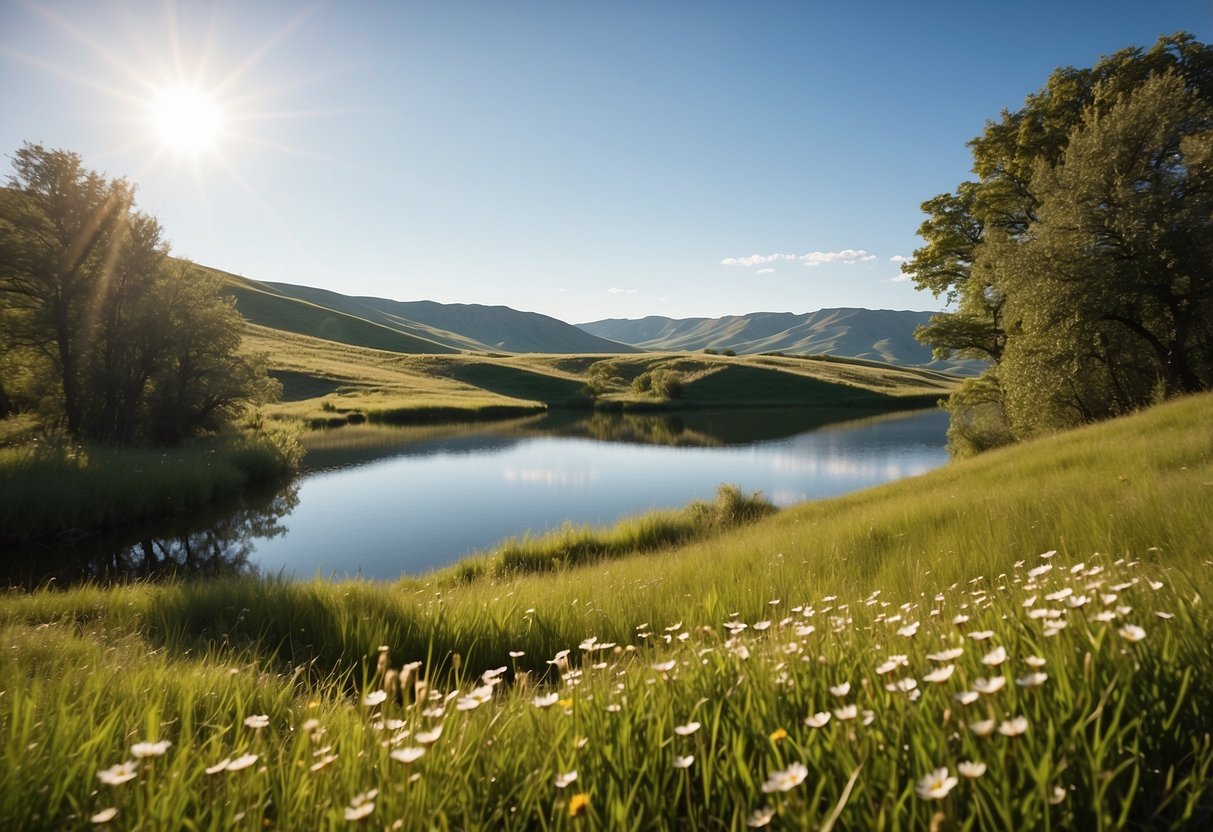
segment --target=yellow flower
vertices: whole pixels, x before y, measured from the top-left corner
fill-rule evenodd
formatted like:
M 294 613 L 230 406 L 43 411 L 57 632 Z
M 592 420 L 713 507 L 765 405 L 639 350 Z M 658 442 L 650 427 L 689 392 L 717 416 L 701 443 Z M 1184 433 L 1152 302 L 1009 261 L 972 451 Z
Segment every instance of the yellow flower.
M 569 817 L 577 817 L 583 813 L 588 807 L 590 803 L 590 797 L 588 793 L 577 793 L 572 796 L 568 806 Z
M 769 736 L 769 740 L 776 743 L 784 739 L 788 736 L 787 731 L 781 727 L 772 732 Z

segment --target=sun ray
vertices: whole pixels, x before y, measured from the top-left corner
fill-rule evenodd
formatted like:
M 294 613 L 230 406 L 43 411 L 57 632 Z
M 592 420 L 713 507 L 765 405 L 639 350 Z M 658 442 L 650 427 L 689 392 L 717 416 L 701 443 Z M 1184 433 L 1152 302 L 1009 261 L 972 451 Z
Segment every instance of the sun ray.
M 216 95 L 220 95 L 226 91 L 229 86 L 233 84 L 276 46 L 283 38 L 300 25 L 318 9 L 320 4 L 315 4 L 302 10 L 283 26 L 278 32 L 272 35 L 260 46 L 255 49 L 237 66 L 215 85 L 213 90 Z
M 14 51 L 4 47 L 0 47 L 0 55 L 13 59 L 37 68 L 50 74 L 105 94 L 115 99 L 139 106 L 144 103 L 144 99 L 129 92 L 105 84 L 93 78 L 70 71 L 61 66 L 31 55 Z

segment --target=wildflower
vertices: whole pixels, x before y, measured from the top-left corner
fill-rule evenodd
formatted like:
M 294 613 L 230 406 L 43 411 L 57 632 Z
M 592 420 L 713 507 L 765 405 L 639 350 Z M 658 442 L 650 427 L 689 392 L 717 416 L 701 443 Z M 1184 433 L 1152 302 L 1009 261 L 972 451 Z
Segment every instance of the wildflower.
M 244 719 L 244 725 L 250 728 L 257 730 L 267 727 L 269 723 L 269 717 L 265 714 L 258 715 L 250 715 Z
M 764 631 L 770 627 L 772 622 L 768 620 L 764 620 L 756 623 L 753 625 L 753 629 L 757 631 Z
M 754 810 L 747 821 L 747 826 L 754 828 L 759 828 L 767 826 L 775 815 L 775 809 L 768 807 L 764 807 L 759 809 Z
M 512 650 L 507 653 L 512 658 L 520 658 L 525 656 L 525 651 L 514 651 Z
M 958 765 L 958 772 L 963 776 L 970 779 L 975 779 L 980 777 L 987 771 L 987 765 L 983 762 L 961 761 Z
M 955 665 L 950 664 L 939 668 L 927 674 L 923 677 L 926 682 L 941 684 L 949 679 L 953 674 L 955 670 Z
M 890 691 L 897 691 L 907 693 L 914 691 L 917 686 L 917 682 L 913 677 L 908 677 L 886 684 L 886 689 Z
M 962 647 L 957 647 L 930 654 L 926 657 L 932 661 L 941 662 L 950 662 L 963 655 L 964 651 Z
M 1155 611 L 1155 615 L 1159 618 L 1165 620 L 1169 620 L 1174 618 L 1174 614 L 1169 612 L 1161 611 Z
M 919 797 L 926 799 L 942 799 L 957 785 L 958 779 L 950 774 L 949 769 L 945 767 L 938 769 L 922 778 L 916 786 L 916 791 Z
M 830 693 L 838 697 L 844 697 L 851 691 L 851 684 L 848 682 L 844 682 L 838 685 L 829 687 Z
M 225 768 L 229 771 L 236 771 L 244 769 L 250 766 L 258 760 L 258 755 L 254 754 L 246 754 L 231 761 Z
M 555 786 L 558 788 L 563 789 L 578 779 L 578 770 L 573 770 L 568 772 L 557 775 L 555 779 Z
M 326 753 L 315 763 L 309 767 L 309 771 L 313 773 L 317 772 L 333 762 L 338 758 L 338 755 Z
M 858 714 L 858 707 L 854 704 L 850 704 L 834 710 L 833 713 L 836 718 L 841 721 L 853 720 Z
M 796 636 L 802 638 L 812 635 L 816 629 L 814 625 L 800 625 L 796 627 L 795 632 Z
M 669 661 L 660 662 L 652 665 L 652 669 L 662 673 L 666 673 L 672 670 L 676 664 L 675 660 L 667 660 Z
M 912 623 L 902 627 L 897 630 L 897 634 L 902 637 L 909 638 L 913 637 L 918 631 L 921 625 L 917 622 Z
M 373 812 L 375 805 L 374 801 L 378 793 L 378 789 L 372 789 L 354 797 L 351 801 L 350 806 L 345 809 L 344 816 L 347 821 L 351 821 L 360 820 L 368 816 Z
M 768 738 L 771 742 L 776 743 L 784 739 L 788 736 L 787 731 L 781 727 L 771 733 Z
M 1028 728 L 1028 720 L 1023 716 L 1018 716 L 1010 720 L 1006 720 L 999 724 L 998 729 L 999 733 L 1005 736 L 1010 737 L 1022 735 Z
M 168 739 L 156 742 L 143 742 L 132 745 L 131 750 L 131 754 L 138 759 L 161 756 L 165 754 L 168 749 L 172 744 Z
M 424 747 L 407 747 L 391 751 L 389 756 L 396 761 L 406 764 L 414 762 L 424 755 L 426 750 Z
M 1027 657 L 1024 659 L 1025 663 L 1034 668 L 1039 668 L 1044 666 L 1047 662 L 1047 660 L 1038 656 L 1033 655 Z
M 982 663 L 988 666 L 997 666 L 1001 664 L 1006 660 L 1007 656 L 1006 649 L 1000 646 L 985 655 L 982 659 Z
M 205 768 L 204 770 L 207 775 L 213 775 L 225 770 L 226 770 L 231 762 L 231 758 L 229 757 L 212 766 Z
M 762 787 L 763 793 L 787 792 L 804 781 L 808 772 L 807 768 L 801 763 L 793 763 L 786 769 L 773 771 Z
M 419 744 L 426 746 L 432 745 L 439 739 L 442 733 L 442 726 L 438 725 L 429 731 L 418 732 L 414 737 Z
M 995 721 L 991 719 L 971 723 L 968 728 L 975 734 L 982 737 L 989 736 L 993 731 L 995 727 Z
M 996 676 L 989 679 L 980 677 L 974 681 L 973 687 L 978 693 L 990 695 L 1004 689 L 1006 682 L 1005 676 Z
M 369 693 L 363 698 L 363 705 L 369 707 L 374 707 L 383 703 L 387 698 L 387 693 L 383 690 L 377 690 Z
M 681 736 L 687 736 L 693 734 L 701 727 L 701 722 L 693 721 L 684 725 L 674 726 L 674 732 Z
M 1045 595 L 1046 600 L 1053 601 L 1059 601 L 1065 599 L 1073 594 L 1073 587 L 1065 587 L 1061 589 Z
M 534 697 L 533 701 L 533 705 L 538 708 L 547 708 L 555 704 L 559 699 L 559 695 L 556 691 L 551 693 Z
M 576 793 L 571 799 L 568 808 L 569 817 L 576 817 L 583 813 L 588 807 L 590 803 L 590 797 L 588 793 Z
M 985 630 L 983 631 L 974 631 L 968 634 L 968 638 L 975 640 L 986 640 L 994 636 L 994 632 L 989 630 Z
M 804 724 L 809 727 L 816 729 L 824 727 L 829 722 L 831 715 L 828 711 L 823 711 L 811 715 L 804 720 Z
M 675 756 L 673 764 L 673 767 L 677 769 L 687 769 L 694 763 L 694 755 L 688 755 L 686 756 Z
M 1055 786 L 1053 789 L 1048 802 L 1052 805 L 1058 805 L 1063 802 L 1066 796 L 1065 790 L 1059 786 Z
M 133 761 L 127 761 L 98 772 L 97 776 L 105 785 L 118 785 L 126 782 L 136 777 L 138 772 L 137 764 Z
M 1028 688 L 1040 686 L 1048 679 L 1048 674 L 1043 672 L 1035 672 L 1027 674 L 1016 679 L 1016 684 L 1021 687 Z
M 1130 624 L 1126 624 L 1118 630 L 1119 635 L 1126 640 L 1133 642 L 1138 642 L 1142 640 L 1146 637 L 1146 631 L 1138 625 Z
M 457 710 L 463 711 L 472 710 L 487 702 L 492 698 L 493 685 L 486 685 L 473 689 L 468 695 L 459 698 L 456 705 Z
M 107 823 L 115 818 L 119 810 L 115 807 L 110 807 L 99 812 L 90 817 L 90 822 L 97 824 L 102 824 Z
M 969 615 L 962 614 L 958 614 L 952 619 L 952 623 L 958 627 L 963 625 L 967 623 L 970 619 Z
M 963 705 L 971 704 L 979 698 L 979 694 L 976 691 L 969 690 L 957 692 L 953 697 L 953 699 Z

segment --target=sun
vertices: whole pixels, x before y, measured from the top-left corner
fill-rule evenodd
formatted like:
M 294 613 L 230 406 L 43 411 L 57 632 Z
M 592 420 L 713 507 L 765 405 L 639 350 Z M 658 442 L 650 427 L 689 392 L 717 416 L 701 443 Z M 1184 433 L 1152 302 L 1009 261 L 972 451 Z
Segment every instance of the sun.
M 181 154 L 196 155 L 215 150 L 224 128 L 224 112 L 212 95 L 195 87 L 179 85 L 164 88 L 154 95 L 150 103 L 148 115 L 152 129 L 165 148 Z

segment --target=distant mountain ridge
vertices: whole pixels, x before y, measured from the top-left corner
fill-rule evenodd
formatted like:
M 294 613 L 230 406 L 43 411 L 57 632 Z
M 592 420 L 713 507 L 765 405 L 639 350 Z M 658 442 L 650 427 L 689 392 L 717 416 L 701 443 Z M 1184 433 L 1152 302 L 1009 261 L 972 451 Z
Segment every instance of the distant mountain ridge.
M 803 314 L 763 312 L 717 318 L 695 318 L 677 319 L 660 316 L 651 316 L 639 319 L 606 319 L 576 325 L 586 332 L 646 350 L 667 351 L 733 350 L 739 354 L 778 352 L 801 355 L 822 354 L 878 361 L 897 365 L 965 373 L 977 372 L 979 362 L 959 360 L 935 360 L 930 349 L 913 338 L 914 331 L 937 313 L 905 310 L 874 310 L 858 308 L 832 308 Z

